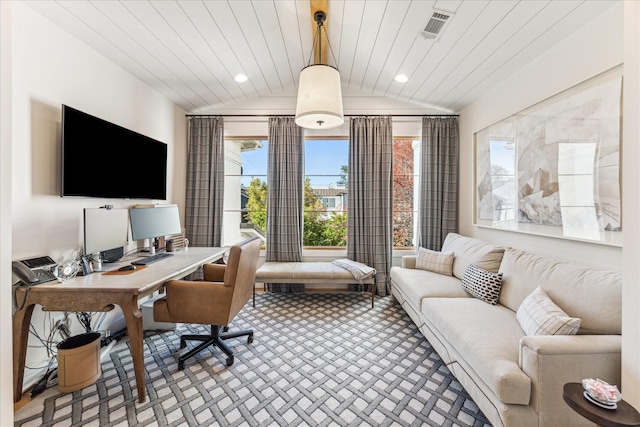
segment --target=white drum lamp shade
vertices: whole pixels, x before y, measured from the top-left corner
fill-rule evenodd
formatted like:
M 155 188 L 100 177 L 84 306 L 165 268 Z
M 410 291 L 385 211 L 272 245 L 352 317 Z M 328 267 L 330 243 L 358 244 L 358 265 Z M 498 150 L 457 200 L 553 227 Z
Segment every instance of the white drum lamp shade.
M 344 123 L 340 79 L 339 71 L 334 67 L 323 64 L 314 64 L 304 68 L 300 73 L 295 122 L 298 126 L 309 129 L 329 129 L 337 127 Z

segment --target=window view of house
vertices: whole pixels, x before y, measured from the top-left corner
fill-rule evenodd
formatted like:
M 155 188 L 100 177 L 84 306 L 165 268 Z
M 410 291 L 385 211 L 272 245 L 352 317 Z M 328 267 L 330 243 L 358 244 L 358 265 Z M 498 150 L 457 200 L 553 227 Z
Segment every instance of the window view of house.
M 303 245 L 309 247 L 337 247 L 346 246 L 347 217 L 348 213 L 348 151 L 349 141 L 345 139 L 310 139 L 305 141 L 305 164 Z M 268 140 L 228 139 L 225 144 L 225 190 L 224 243 L 229 244 L 250 236 L 259 236 L 266 242 L 267 208 L 267 188 Z M 395 247 L 412 247 L 414 235 L 414 198 L 415 182 L 413 141 L 409 139 L 401 140 L 394 140 L 393 189 L 393 238 Z
M 305 140 L 305 207 L 303 233 L 304 238 L 303 245 L 314 247 L 322 246 L 326 247 L 339 246 L 346 246 L 347 216 L 347 207 L 346 203 L 348 172 L 348 151 L 349 141 L 345 139 L 317 140 Z

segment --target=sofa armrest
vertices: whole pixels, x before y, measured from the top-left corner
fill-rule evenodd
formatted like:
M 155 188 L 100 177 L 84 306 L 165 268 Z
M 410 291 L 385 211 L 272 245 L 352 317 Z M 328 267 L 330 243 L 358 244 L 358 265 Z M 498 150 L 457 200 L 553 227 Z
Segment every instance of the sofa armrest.
M 563 384 L 570 382 L 580 382 L 585 378 L 599 378 L 612 384 L 619 385 L 621 378 L 621 335 L 557 335 L 555 336 L 524 336 L 520 342 L 519 363 L 522 370 L 531 380 L 532 387 L 530 404 L 537 413 L 540 425 L 574 425 L 583 421 L 562 399 Z
M 402 267 L 405 268 L 415 269 L 416 259 L 416 255 L 406 255 L 402 257 Z

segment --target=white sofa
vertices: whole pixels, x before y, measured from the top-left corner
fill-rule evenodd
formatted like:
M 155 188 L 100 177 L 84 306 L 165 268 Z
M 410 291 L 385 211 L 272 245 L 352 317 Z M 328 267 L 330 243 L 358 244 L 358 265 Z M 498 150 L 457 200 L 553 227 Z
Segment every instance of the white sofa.
M 563 385 L 568 382 L 579 382 L 584 378 L 599 378 L 613 384 L 620 385 L 621 321 L 621 274 L 536 255 L 515 249 L 498 247 L 482 241 L 452 233 L 447 236 L 441 252 L 454 252 L 453 275 L 449 276 L 415 268 L 416 256 L 403 256 L 403 266 L 391 268 L 391 287 L 393 297 L 398 301 L 493 425 L 513 427 L 534 426 L 562 427 L 593 425 L 569 408 L 562 398 Z M 582 319 L 577 335 L 526 335 L 515 315 L 523 300 L 539 285 L 568 316 Z M 497 305 L 492 305 L 470 295 L 461 286 L 461 279 L 470 263 L 488 271 L 503 273 L 502 287 Z

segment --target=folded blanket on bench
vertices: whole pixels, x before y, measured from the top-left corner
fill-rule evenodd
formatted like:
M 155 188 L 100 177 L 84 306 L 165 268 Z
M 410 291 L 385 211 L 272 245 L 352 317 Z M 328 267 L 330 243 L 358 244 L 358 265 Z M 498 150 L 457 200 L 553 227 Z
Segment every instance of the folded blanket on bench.
M 348 259 L 340 259 L 332 261 L 332 264 L 336 265 L 346 270 L 348 270 L 359 283 L 362 284 L 362 281 L 376 274 L 376 270 L 373 268 L 365 264 Z

